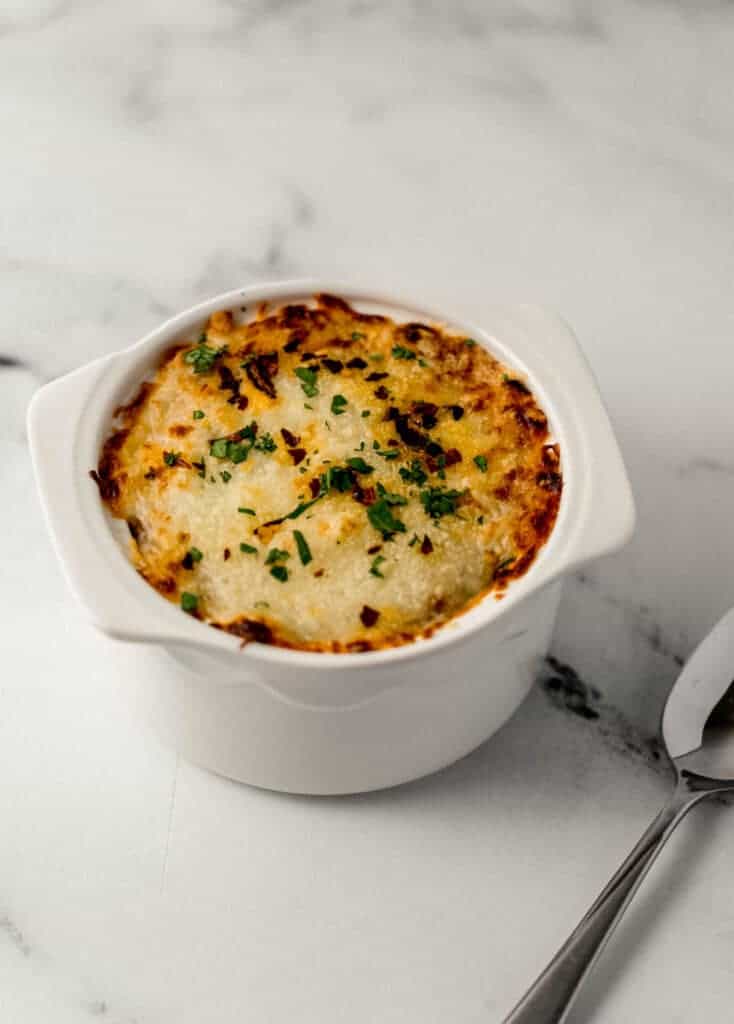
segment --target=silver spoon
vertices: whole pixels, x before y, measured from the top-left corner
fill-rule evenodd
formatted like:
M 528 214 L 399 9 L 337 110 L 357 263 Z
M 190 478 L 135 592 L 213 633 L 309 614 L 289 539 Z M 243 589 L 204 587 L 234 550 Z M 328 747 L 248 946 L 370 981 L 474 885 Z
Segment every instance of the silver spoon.
M 672 832 L 691 808 L 705 797 L 734 790 L 734 612 L 733 608 L 719 622 L 695 651 L 683 669 L 668 698 L 663 715 L 662 731 L 665 748 L 676 772 L 676 785 L 670 799 L 565 943 L 515 1008 L 505 1019 L 504 1024 L 558 1024 L 563 1021 L 582 982 L 592 967 L 646 873 Z

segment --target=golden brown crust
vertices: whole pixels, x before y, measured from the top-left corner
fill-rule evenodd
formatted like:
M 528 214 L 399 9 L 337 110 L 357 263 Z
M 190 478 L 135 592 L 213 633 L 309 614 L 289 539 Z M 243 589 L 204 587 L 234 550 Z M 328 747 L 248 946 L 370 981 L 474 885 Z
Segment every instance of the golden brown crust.
M 142 576 L 169 600 L 181 601 L 191 614 L 242 639 L 308 651 L 348 652 L 398 646 L 428 635 L 493 591 L 498 597 L 529 568 L 554 527 L 563 487 L 559 448 L 549 436 L 547 419 L 526 383 L 471 340 L 426 322 L 398 324 L 384 316 L 359 312 L 339 297 L 321 294 L 310 304 L 292 304 L 273 311 L 263 304 L 252 321 L 237 323 L 231 311 L 215 312 L 197 342 L 169 349 L 152 381 L 145 382 L 131 402 L 117 410 L 118 427 L 105 442 L 93 477 L 112 515 L 129 522 L 131 559 Z

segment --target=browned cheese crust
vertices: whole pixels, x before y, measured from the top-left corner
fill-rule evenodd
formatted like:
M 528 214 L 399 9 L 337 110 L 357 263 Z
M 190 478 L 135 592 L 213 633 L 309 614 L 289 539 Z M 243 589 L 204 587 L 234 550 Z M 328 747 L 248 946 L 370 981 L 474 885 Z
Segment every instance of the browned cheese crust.
M 205 622 L 250 641 L 320 652 L 366 651 L 401 645 L 429 635 L 490 592 L 498 596 L 529 568 L 554 526 L 562 492 L 559 448 L 550 438 L 547 420 L 526 383 L 474 341 L 433 323 L 396 323 L 387 317 L 360 313 L 338 297 L 318 295 L 311 304 L 213 315 L 200 336 L 168 352 L 154 376 L 117 415 L 117 427 L 105 444 L 93 476 L 111 515 L 128 522 L 130 558 L 138 571 L 162 595 Z

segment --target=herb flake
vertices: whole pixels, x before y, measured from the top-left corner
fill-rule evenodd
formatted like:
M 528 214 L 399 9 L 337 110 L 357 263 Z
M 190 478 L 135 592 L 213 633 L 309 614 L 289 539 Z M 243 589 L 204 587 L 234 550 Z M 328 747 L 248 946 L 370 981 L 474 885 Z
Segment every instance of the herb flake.
M 346 407 L 348 403 L 347 399 L 342 394 L 337 394 L 332 397 L 330 408 L 333 415 L 341 415 L 346 411 Z
M 294 530 L 293 533 L 301 563 L 305 566 L 312 561 L 312 555 L 308 544 L 303 534 L 299 530 Z
M 394 516 L 391 510 L 390 504 L 385 497 L 382 497 L 368 507 L 367 514 L 369 521 L 374 528 L 380 532 L 385 539 L 390 539 L 396 532 L 406 532 L 405 524 Z
M 221 357 L 225 352 L 225 348 L 215 349 L 207 345 L 204 340 L 205 335 L 202 335 L 198 345 L 194 348 L 188 351 L 184 356 L 184 362 L 192 366 L 195 374 L 202 374 L 211 371 L 217 359 Z
M 421 491 L 419 495 L 422 504 L 427 515 L 434 519 L 438 519 L 444 516 L 456 514 L 457 502 L 463 492 L 456 490 L 451 490 L 440 487 L 430 487 Z
M 289 560 L 290 556 L 289 552 L 276 548 L 272 548 L 268 553 L 265 563 L 267 566 L 278 562 Z
M 378 554 L 372 561 L 369 572 L 373 576 L 384 579 L 384 576 L 379 567 L 386 561 L 386 558 Z
M 296 375 L 300 380 L 302 389 L 305 395 L 310 398 L 316 396 L 319 392 L 317 384 L 317 369 L 305 366 L 299 366 L 294 371 Z

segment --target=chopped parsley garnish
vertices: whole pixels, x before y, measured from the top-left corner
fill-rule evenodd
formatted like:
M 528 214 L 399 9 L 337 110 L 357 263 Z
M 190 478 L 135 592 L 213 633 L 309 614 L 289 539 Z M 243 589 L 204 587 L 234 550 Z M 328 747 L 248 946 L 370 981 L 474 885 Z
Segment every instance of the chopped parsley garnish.
M 364 605 L 360 614 L 360 619 L 363 625 L 368 628 L 374 626 L 378 620 L 380 612 L 366 605 Z
M 430 487 L 420 492 L 419 496 L 425 511 L 431 518 L 437 519 L 447 515 L 455 515 L 458 500 L 463 492 L 456 490 L 451 490 L 440 487 Z
M 277 449 L 277 444 L 269 433 L 264 433 L 256 439 L 253 446 L 255 450 L 265 453 L 271 453 Z
M 302 390 L 308 398 L 316 396 L 319 392 L 317 384 L 317 369 L 305 366 L 300 366 L 295 369 L 295 375 L 300 379 Z
M 416 360 L 416 353 L 406 347 L 399 345 L 397 345 L 392 348 L 392 356 L 398 359 L 409 360 Z
M 196 612 L 198 605 L 198 596 L 188 592 L 182 592 L 180 602 L 182 610 L 190 614 Z
M 409 547 L 413 547 L 418 541 L 419 539 L 417 535 L 418 534 L 414 534 L 410 541 L 408 545 Z
M 360 413 L 362 418 L 366 418 L 370 416 L 370 410 L 364 410 Z
M 299 530 L 294 530 L 293 533 L 301 563 L 305 566 L 312 561 L 312 555 L 308 544 L 303 534 Z
M 348 403 L 347 399 L 342 394 L 335 394 L 332 399 L 330 408 L 333 415 L 339 415 L 343 414 Z
M 254 509 L 247 507 L 238 507 L 237 512 L 239 513 L 253 516 L 257 515 Z
M 378 554 L 373 560 L 370 567 L 370 574 L 380 578 L 385 578 L 379 567 L 386 561 L 386 558 Z
M 405 524 L 394 516 L 391 510 L 390 503 L 385 497 L 382 497 L 368 507 L 367 512 L 368 519 L 372 526 L 380 532 L 385 539 L 390 539 L 394 533 L 406 531 Z
M 184 356 L 184 362 L 193 366 L 195 374 L 202 374 L 210 371 L 213 367 L 217 359 L 223 355 L 226 349 L 224 347 L 217 349 L 212 348 L 204 343 L 205 335 L 202 334 L 198 346 L 188 351 Z
M 421 368 L 430 368 L 430 364 L 424 359 L 419 357 L 418 362 L 418 363 Z
M 507 568 L 516 560 L 516 556 L 514 555 L 506 558 L 498 563 L 494 570 L 495 577 L 498 573 Z
M 366 338 L 366 334 L 355 330 L 351 335 L 352 340 L 358 340 Z
M 377 492 L 380 498 L 384 499 L 389 505 L 407 505 L 407 498 L 399 494 L 388 492 L 384 486 L 379 482 L 377 485 Z
M 189 556 L 192 562 L 197 562 L 201 561 L 203 557 L 203 553 L 199 549 L 195 547 L 191 547 L 188 552 L 188 556 Z
M 283 583 L 287 581 L 289 577 L 288 569 L 283 565 L 275 565 L 270 569 L 270 573 L 274 578 Z
M 210 443 L 210 453 L 213 457 L 220 458 L 226 458 L 228 453 L 231 442 L 224 439 L 218 439 Z
M 177 464 L 179 459 L 180 453 L 172 451 L 163 451 L 163 459 L 165 464 L 171 467 L 175 467 Z
M 473 460 L 482 473 L 486 473 L 488 469 L 488 465 L 487 458 L 483 455 L 479 455 L 475 456 Z
M 258 549 L 254 546 L 244 542 L 240 542 L 239 548 L 242 553 L 251 554 L 256 554 Z
M 279 524 L 287 520 L 296 519 L 331 492 L 346 493 L 350 492 L 354 487 L 352 472 L 365 472 L 349 464 L 349 467 L 331 466 L 315 480 L 311 481 L 313 497 L 307 501 L 302 501 L 290 512 L 265 524 L 269 526 Z M 389 495 L 394 504 L 404 503 L 405 499 L 398 495 Z M 314 486 L 318 486 L 318 491 L 314 494 Z M 346 462 L 351 463 L 351 459 Z
M 202 419 L 206 416 L 203 410 L 198 409 L 193 411 L 193 419 L 198 420 Z
M 351 457 L 346 460 L 348 466 L 358 473 L 363 474 L 369 474 L 374 471 L 374 467 L 366 463 L 364 459 L 360 457 Z
M 414 458 L 411 462 L 409 467 L 401 467 L 399 471 L 401 478 L 408 483 L 413 483 L 419 486 L 426 482 L 428 478 L 420 460 Z
M 374 448 L 375 454 L 389 461 L 399 458 L 399 451 L 395 448 L 379 449 L 379 445 Z
M 323 495 L 327 494 L 332 488 L 340 493 L 346 493 L 352 489 L 352 480 L 348 470 L 342 467 L 332 467 L 330 466 L 320 478 Z
M 272 548 L 268 553 L 265 564 L 270 565 L 282 561 L 287 561 L 290 557 L 289 552 L 276 548 Z
M 257 425 L 254 421 L 228 437 L 214 439 L 210 443 L 210 455 L 219 459 L 227 459 L 236 465 L 246 460 L 253 449 L 268 453 L 278 448 L 270 434 L 266 433 L 257 438 Z
M 372 361 L 378 362 L 383 361 L 384 357 L 381 353 L 373 353 L 367 357 Z
M 464 344 L 468 347 L 472 348 L 476 346 L 477 344 L 476 340 L 472 338 L 465 338 L 464 340 Z
M 282 519 L 274 520 L 273 522 L 265 525 L 271 525 L 289 519 L 295 519 L 299 517 L 313 505 L 319 501 L 323 496 L 324 498 L 326 492 L 320 493 L 310 501 L 300 503 L 289 513 L 282 517 Z
M 232 474 L 228 471 L 220 471 L 220 476 L 224 483 L 228 483 L 232 478 Z

